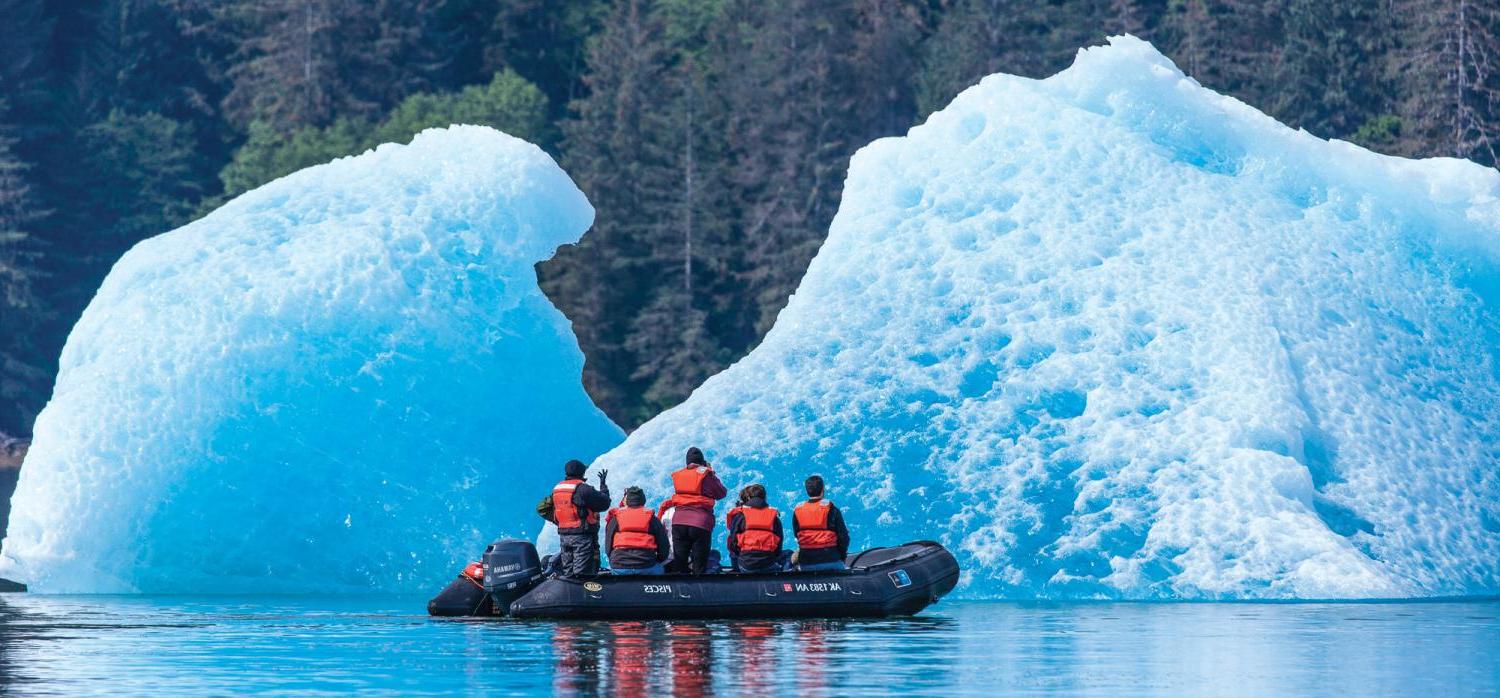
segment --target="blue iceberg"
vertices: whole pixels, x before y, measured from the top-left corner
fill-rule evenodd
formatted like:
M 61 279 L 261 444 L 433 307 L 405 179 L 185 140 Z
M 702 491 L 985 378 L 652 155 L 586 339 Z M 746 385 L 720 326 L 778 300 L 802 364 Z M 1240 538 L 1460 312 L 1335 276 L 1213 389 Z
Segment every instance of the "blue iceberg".
M 549 156 L 530 144 L 481 126 L 420 133 L 409 146 L 391 145 L 293 174 L 242 196 L 197 222 L 138 244 L 115 266 L 68 339 L 54 396 L 35 424 L 35 440 L 16 491 L 0 571 L 46 592 L 292 592 L 346 590 L 428 591 L 497 534 L 531 535 L 540 527 L 530 511 L 568 457 L 590 458 L 619 443 L 624 434 L 591 403 L 580 383 L 583 358 L 567 321 L 538 289 L 533 265 L 578 239 L 593 221 L 592 206 Z
M 967 572 L 959 592 L 981 597 L 1228 598 L 1349 598 L 1482 594 L 1500 591 L 1500 269 L 1500 173 L 1459 159 L 1405 160 L 1295 131 L 1235 100 L 1204 89 L 1144 42 L 1127 37 L 1079 53 L 1074 66 L 1044 81 L 992 75 L 904 137 L 875 142 L 855 155 L 829 237 L 762 345 L 600 459 L 618 481 L 668 493 L 668 472 L 688 445 L 703 445 L 731 487 L 763 480 L 783 509 L 797 501 L 806 474 L 825 474 L 860 546 L 935 537 L 956 551 Z

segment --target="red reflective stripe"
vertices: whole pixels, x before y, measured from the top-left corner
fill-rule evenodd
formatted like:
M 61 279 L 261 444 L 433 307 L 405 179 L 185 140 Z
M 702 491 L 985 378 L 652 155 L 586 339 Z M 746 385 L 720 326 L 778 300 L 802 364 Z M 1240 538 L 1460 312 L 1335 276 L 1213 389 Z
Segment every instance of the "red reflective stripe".
M 740 552 L 774 552 L 780 548 L 781 538 L 774 533 L 774 526 L 777 516 L 777 510 L 771 507 L 760 508 L 746 507 L 741 510 L 745 523 L 745 529 L 738 534 L 737 540 Z
M 586 523 L 595 525 L 598 521 L 597 512 L 589 511 L 580 516 L 579 508 L 573 501 L 573 495 L 578 485 L 585 481 L 578 479 L 566 479 L 555 486 L 552 494 L 554 518 L 559 529 L 572 529 L 581 527 Z
M 796 538 L 801 549 L 815 549 L 832 548 L 837 546 L 837 534 L 827 526 L 832 503 L 825 499 L 807 501 L 798 505 L 794 511 L 797 528 Z
M 650 523 L 654 517 L 651 511 L 643 507 L 639 508 L 626 507 L 612 510 L 609 515 L 615 519 L 617 529 L 611 545 L 615 549 L 638 549 L 657 550 L 656 538 L 650 532 Z

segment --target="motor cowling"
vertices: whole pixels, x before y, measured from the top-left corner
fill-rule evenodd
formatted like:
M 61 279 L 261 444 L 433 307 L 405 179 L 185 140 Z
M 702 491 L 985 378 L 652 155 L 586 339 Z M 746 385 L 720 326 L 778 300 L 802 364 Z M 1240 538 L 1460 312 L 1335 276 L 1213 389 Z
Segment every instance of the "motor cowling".
M 481 558 L 483 574 L 482 584 L 485 591 L 491 596 L 494 615 L 507 615 L 511 603 L 534 587 L 543 577 L 541 562 L 535 547 L 528 541 L 516 539 L 501 539 L 493 542 L 487 546 Z

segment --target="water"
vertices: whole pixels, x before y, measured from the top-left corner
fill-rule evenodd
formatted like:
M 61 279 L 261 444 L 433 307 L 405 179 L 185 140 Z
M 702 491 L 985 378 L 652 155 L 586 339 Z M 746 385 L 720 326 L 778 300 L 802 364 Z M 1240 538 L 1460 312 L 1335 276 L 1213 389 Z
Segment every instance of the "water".
M 1149 693 L 1236 694 L 1450 695 L 1500 692 L 1500 602 L 1352 604 L 1175 604 L 943 602 L 916 619 L 847 621 L 557 623 L 428 619 L 421 598 L 223 598 L 0 595 L 0 684 L 16 694 L 139 693 L 243 694 L 248 692 L 450 694 L 720 694 L 1018 694 L 1053 692 L 1102 695 Z

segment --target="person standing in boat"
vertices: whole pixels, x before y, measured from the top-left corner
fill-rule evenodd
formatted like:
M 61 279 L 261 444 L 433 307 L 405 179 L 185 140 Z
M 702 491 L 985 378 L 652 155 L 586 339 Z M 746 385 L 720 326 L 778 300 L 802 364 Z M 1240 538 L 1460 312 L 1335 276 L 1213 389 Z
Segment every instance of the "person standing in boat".
M 604 540 L 605 554 L 609 558 L 611 568 L 616 575 L 658 575 L 663 573 L 663 563 L 667 560 L 670 546 L 667 530 L 651 509 L 645 507 L 646 498 L 641 488 L 632 486 L 625 490 L 621 507 L 612 510 L 607 514 Z
M 728 491 L 716 475 L 698 447 L 687 449 L 685 466 L 672 474 L 674 494 L 669 501 L 675 508 L 672 518 L 671 534 L 672 550 L 671 560 L 667 567 L 667 572 L 702 574 L 706 571 L 714 524 L 714 509 L 717 501 L 727 496 Z
M 809 498 L 794 509 L 793 530 L 798 543 L 797 568 L 802 571 L 833 570 L 845 569 L 844 561 L 847 556 L 850 537 L 840 510 L 829 500 L 824 497 L 825 484 L 822 477 L 816 474 L 807 478 L 804 485 Z
M 739 572 L 765 572 L 782 570 L 782 559 L 783 527 L 777 510 L 766 503 L 766 491 L 763 485 L 753 484 L 745 489 L 745 505 L 735 510 L 731 517 L 727 545 Z
M 610 508 L 610 497 L 607 485 L 607 471 L 601 470 L 598 474 L 599 488 L 595 489 L 584 480 L 587 466 L 578 460 L 570 460 L 565 465 L 565 477 L 537 507 L 538 514 L 557 525 L 561 549 L 558 556 L 558 573 L 563 576 L 580 577 L 597 575 L 600 566 L 599 531 L 599 514 Z

